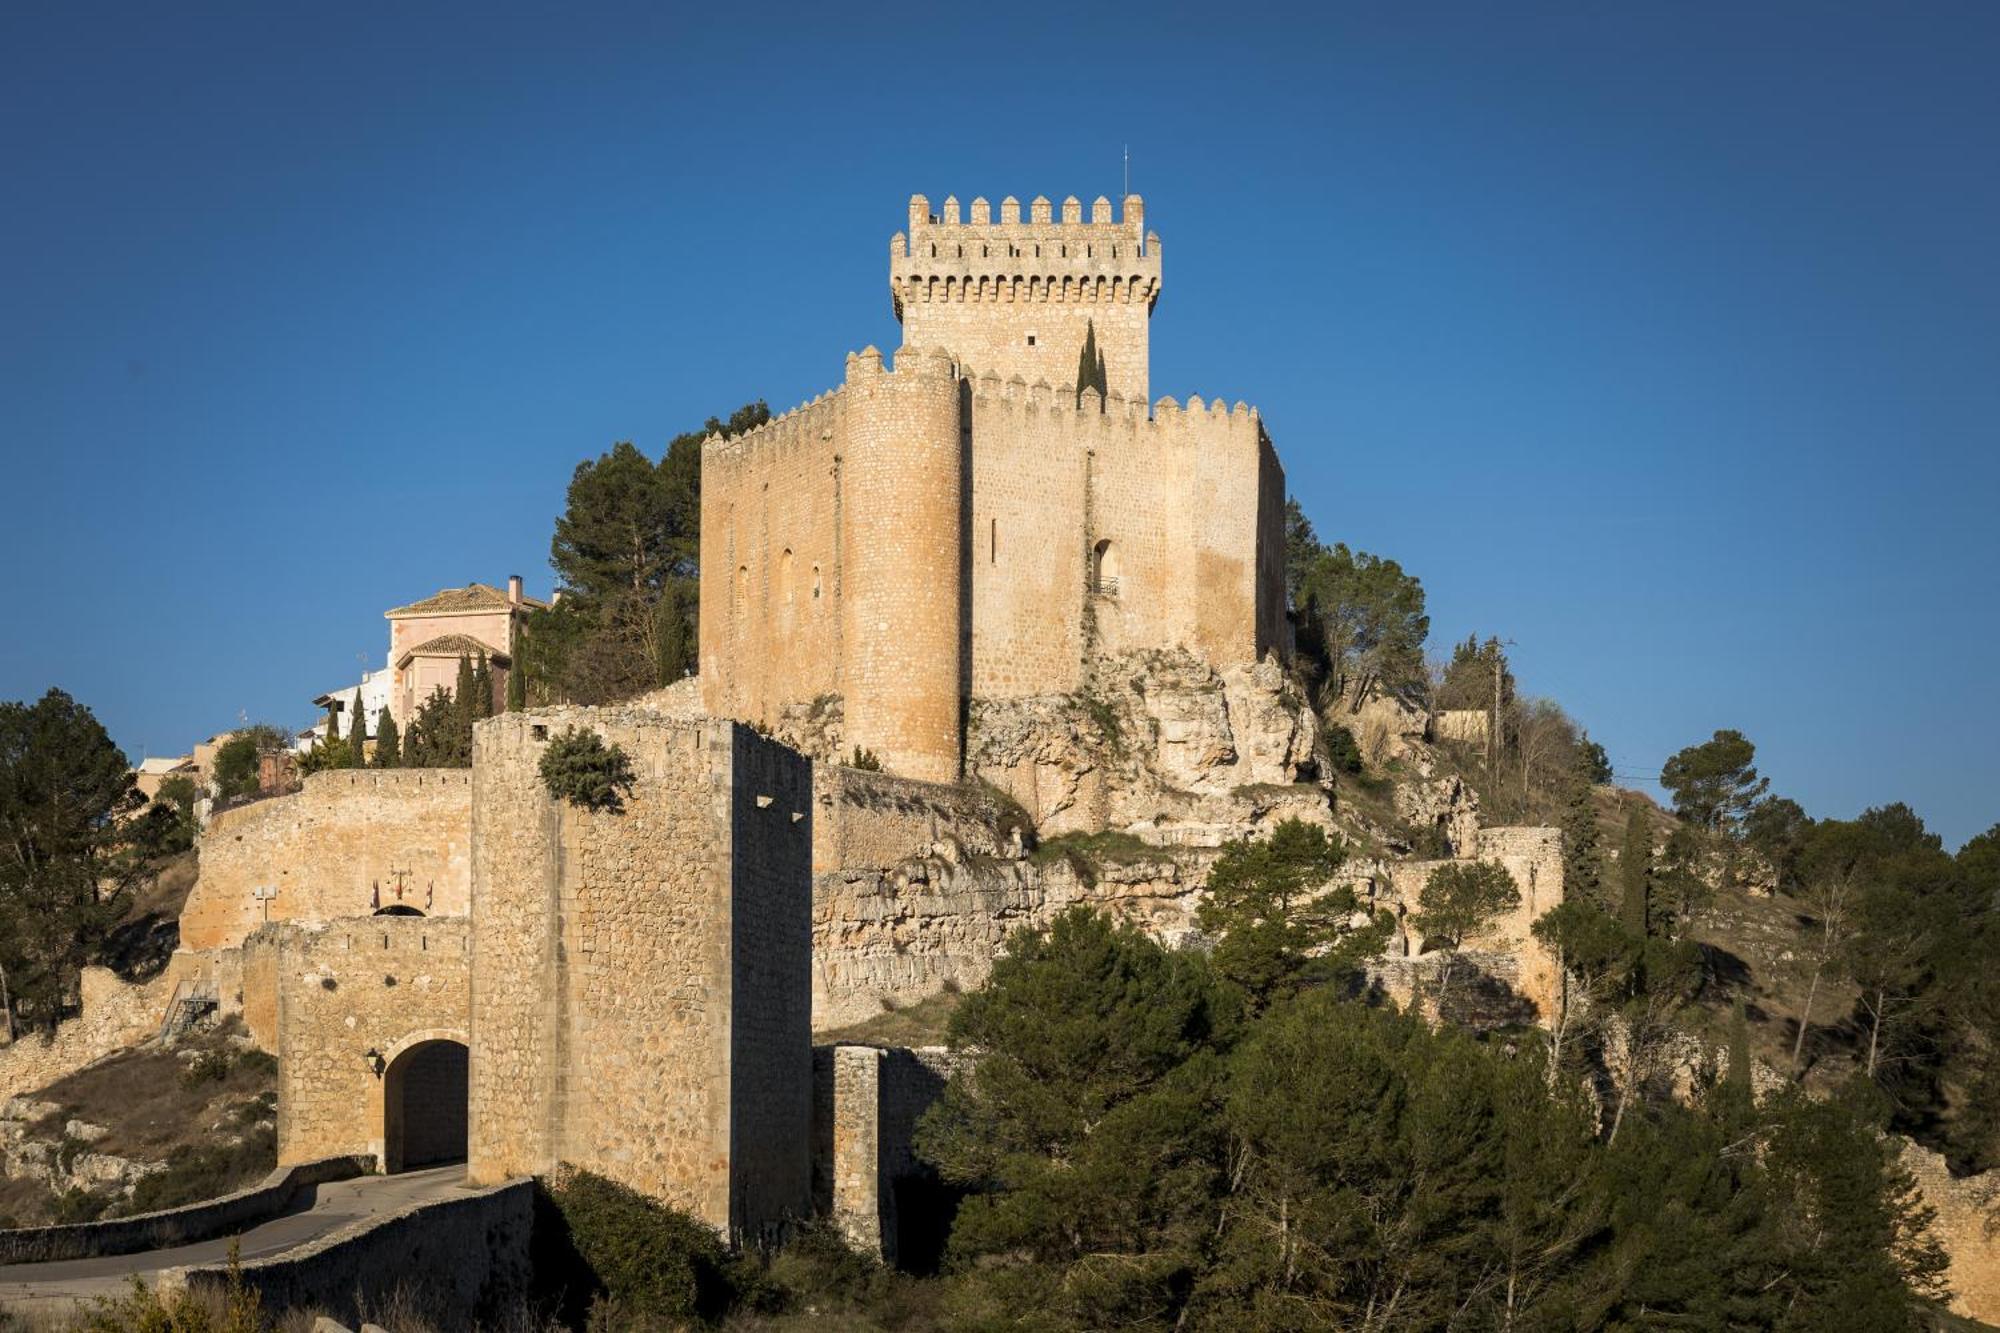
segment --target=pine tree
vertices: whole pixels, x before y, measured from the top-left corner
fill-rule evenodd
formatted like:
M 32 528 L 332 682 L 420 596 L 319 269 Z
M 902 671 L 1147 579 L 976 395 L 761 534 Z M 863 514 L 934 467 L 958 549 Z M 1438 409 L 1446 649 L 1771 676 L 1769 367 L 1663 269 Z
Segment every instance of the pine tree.
M 1652 854 L 1652 837 L 1650 824 L 1643 806 L 1635 804 L 1629 815 L 1619 861 L 1620 881 L 1622 889 L 1621 920 L 1626 929 L 1636 937 L 1644 937 L 1647 933 L 1649 913 L 1649 883 Z
M 360 688 L 356 688 L 350 708 L 349 747 L 348 766 L 357 768 L 364 767 L 367 729 L 367 718 Z
M 400 739 L 397 725 L 390 710 L 385 707 L 378 716 L 376 743 L 372 763 L 375 768 L 396 768 L 401 766 Z

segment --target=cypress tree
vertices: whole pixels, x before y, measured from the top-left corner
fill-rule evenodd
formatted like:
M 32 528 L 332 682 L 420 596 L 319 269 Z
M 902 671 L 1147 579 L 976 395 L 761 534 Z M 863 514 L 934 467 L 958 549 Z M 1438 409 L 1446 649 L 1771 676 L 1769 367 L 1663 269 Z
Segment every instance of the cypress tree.
M 1100 396 L 1100 411 L 1107 388 L 1105 361 L 1097 345 L 1093 320 L 1087 322 L 1086 339 L 1080 350 L 1076 382 L 1077 403 L 1080 407 L 1084 390 L 1094 388 Z
M 487 718 L 493 715 L 493 694 L 491 670 L 485 651 L 480 650 L 474 671 L 473 694 L 473 705 L 470 716 L 475 720 Z
M 367 719 L 360 689 L 357 685 L 350 709 L 349 750 L 348 766 L 356 768 L 364 766 L 367 725 Z
M 1735 997 L 1732 1009 L 1728 1037 L 1728 1062 L 1724 1083 L 1724 1093 L 1727 1104 L 1733 1112 L 1746 1113 L 1754 1107 L 1754 1098 L 1745 1007 L 1741 994 Z
M 1578 771 L 1570 775 L 1562 824 L 1565 896 L 1585 896 L 1601 902 L 1602 882 L 1600 837 L 1592 786 L 1585 773 Z
M 400 741 L 398 729 L 391 711 L 385 707 L 378 716 L 376 742 L 372 763 L 375 768 L 396 768 L 401 766 Z
M 1627 931 L 1640 939 L 1647 934 L 1649 914 L 1649 886 L 1652 843 L 1650 824 L 1643 806 L 1635 804 L 1629 814 L 1619 864 L 1622 891 L 1621 920 Z
M 505 711 L 519 711 L 526 707 L 526 674 L 522 663 L 520 651 L 521 629 L 518 616 L 510 617 L 509 634 L 509 655 L 505 691 Z
M 458 669 L 453 696 L 456 711 L 465 721 L 468 728 L 471 720 L 478 715 L 474 712 L 475 706 L 476 679 L 472 660 L 461 653 L 458 664 Z

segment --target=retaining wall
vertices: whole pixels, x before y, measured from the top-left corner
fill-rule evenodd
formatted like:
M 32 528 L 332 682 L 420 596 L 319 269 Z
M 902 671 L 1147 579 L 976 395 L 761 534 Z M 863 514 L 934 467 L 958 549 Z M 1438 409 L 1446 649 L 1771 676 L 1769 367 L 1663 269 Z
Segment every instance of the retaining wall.
M 156 1212 L 97 1222 L 0 1231 L 0 1266 L 122 1255 L 191 1244 L 247 1229 L 286 1212 L 300 1193 L 321 1184 L 352 1178 L 373 1170 L 373 1160 L 353 1157 L 336 1157 L 280 1168 L 258 1186 L 214 1199 Z
M 245 1262 L 238 1267 L 243 1285 L 259 1294 L 266 1311 L 315 1310 L 352 1323 L 401 1293 L 444 1327 L 472 1327 L 479 1318 L 504 1311 L 528 1290 L 532 1274 L 530 1252 L 534 1206 L 534 1182 L 523 1179 L 444 1200 L 410 1205 L 388 1214 L 362 1219 L 317 1241 L 272 1258 Z M 227 1292 L 231 1270 L 220 1265 L 171 1270 L 162 1276 L 162 1287 L 184 1286 L 196 1294 Z

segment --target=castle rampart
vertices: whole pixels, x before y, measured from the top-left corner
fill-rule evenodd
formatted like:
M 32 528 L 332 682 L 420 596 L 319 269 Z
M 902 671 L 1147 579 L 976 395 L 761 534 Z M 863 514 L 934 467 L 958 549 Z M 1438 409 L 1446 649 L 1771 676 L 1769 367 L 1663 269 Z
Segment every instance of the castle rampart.
M 811 773 L 805 759 L 733 722 L 675 721 L 638 709 L 557 708 L 502 715 L 475 727 L 472 894 L 474 917 L 470 1179 L 483 1184 L 572 1164 L 605 1174 L 741 1237 L 804 1213 L 809 1194 Z M 589 728 L 630 755 L 637 782 L 619 811 L 586 811 L 551 798 L 536 770 L 547 739 L 571 724 Z
M 468 907 L 471 780 L 465 769 L 335 770 L 308 776 L 300 791 L 219 813 L 202 834 L 199 852 L 200 876 L 181 917 L 181 947 L 192 950 L 230 948 L 264 922 L 325 921 L 399 908 L 434 916 L 463 916 Z

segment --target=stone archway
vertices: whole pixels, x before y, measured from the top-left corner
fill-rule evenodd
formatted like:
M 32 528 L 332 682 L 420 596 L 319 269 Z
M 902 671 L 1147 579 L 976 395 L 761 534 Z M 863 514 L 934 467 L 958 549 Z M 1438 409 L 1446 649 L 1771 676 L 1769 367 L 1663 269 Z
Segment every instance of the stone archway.
M 460 1033 L 425 1033 L 407 1040 L 389 1059 L 382 1076 L 383 1114 L 382 1170 L 393 1173 L 466 1160 L 468 1136 L 468 1049 Z

